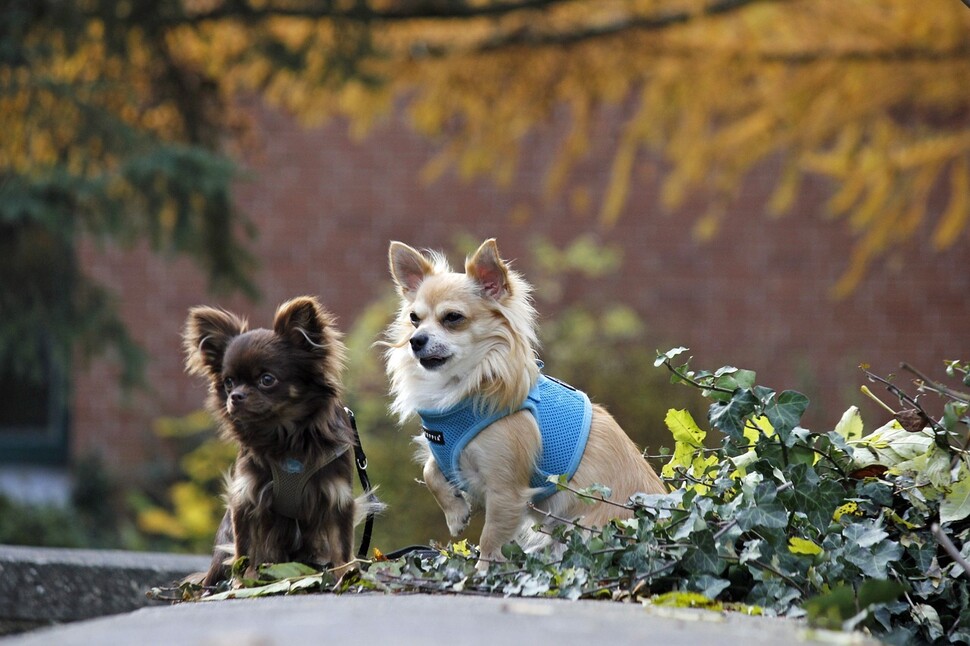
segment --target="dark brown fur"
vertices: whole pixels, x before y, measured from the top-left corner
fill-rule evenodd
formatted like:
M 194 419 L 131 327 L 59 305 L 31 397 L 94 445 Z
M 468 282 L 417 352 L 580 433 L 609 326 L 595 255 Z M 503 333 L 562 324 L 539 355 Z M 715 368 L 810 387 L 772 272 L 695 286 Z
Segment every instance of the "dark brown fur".
M 208 409 L 216 416 L 223 436 L 239 445 L 239 452 L 227 485 L 227 510 L 216 536 L 213 561 L 203 583 L 208 586 L 230 577 L 228 561 L 242 555 L 249 556 L 250 576 L 259 564 L 292 561 L 343 566 L 352 560 L 354 526 L 363 504 L 352 496 L 353 453 L 351 449 L 319 470 L 307 483 L 296 520 L 274 512 L 271 463 L 296 458 L 309 470 L 329 459 L 335 451 L 354 444 L 354 435 L 341 401 L 341 380 L 345 350 L 330 314 L 313 297 L 298 297 L 279 306 L 271 329 L 247 330 L 247 321 L 225 311 L 208 307 L 191 308 L 183 335 L 187 371 L 209 379 Z

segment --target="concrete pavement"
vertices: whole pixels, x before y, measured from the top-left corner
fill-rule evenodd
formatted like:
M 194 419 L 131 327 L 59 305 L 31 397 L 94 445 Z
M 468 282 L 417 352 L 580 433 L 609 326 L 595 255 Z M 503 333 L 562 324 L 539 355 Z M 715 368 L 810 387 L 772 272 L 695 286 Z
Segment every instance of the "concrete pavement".
M 0 646 L 56 645 L 61 646 L 159 645 L 298 646 L 335 641 L 346 644 L 443 646 L 529 644 L 570 644 L 600 642 L 615 644 L 661 644 L 668 646 L 717 644 L 772 645 L 869 643 L 858 635 L 810 631 L 800 622 L 697 610 L 660 608 L 608 602 L 410 594 L 314 594 L 239 600 L 169 604 L 149 601 L 144 595 L 152 586 L 166 586 L 190 572 L 205 569 L 210 557 L 126 552 L 14 547 L 0 545 L 0 631 L 34 629 L 0 639 Z
M 328 642 L 402 646 L 552 644 L 605 643 L 613 644 L 720 645 L 768 646 L 818 643 L 855 644 L 877 643 L 847 634 L 811 631 L 799 622 L 696 610 L 674 610 L 608 602 L 417 595 L 314 595 L 279 597 L 147 607 L 128 613 L 38 630 L 0 640 L 1 646 L 68 646 L 155 645 L 298 646 Z

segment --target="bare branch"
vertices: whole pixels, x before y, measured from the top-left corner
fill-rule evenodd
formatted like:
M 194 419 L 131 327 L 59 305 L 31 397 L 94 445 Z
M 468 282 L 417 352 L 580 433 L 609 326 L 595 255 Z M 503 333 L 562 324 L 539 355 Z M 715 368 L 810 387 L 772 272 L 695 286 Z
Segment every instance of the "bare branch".
M 293 5 L 285 3 L 255 7 L 243 0 L 234 0 L 209 10 L 172 17 L 164 23 L 169 26 L 180 24 L 227 19 L 236 19 L 253 22 L 275 17 L 287 17 L 317 19 L 338 19 L 366 23 L 389 22 L 400 22 L 414 20 L 447 20 L 502 16 L 530 10 L 539 10 L 576 1 L 574 0 L 521 0 L 509 2 L 495 2 L 487 4 L 472 4 L 461 2 L 440 2 L 432 0 L 417 2 L 406 2 L 391 8 L 376 10 L 365 3 L 358 3 L 350 9 L 336 6 L 328 0 Z
M 931 530 L 938 542 L 944 549 L 964 570 L 968 574 L 970 574 L 970 563 L 965 559 L 946 534 L 942 530 L 938 523 L 933 523 Z
M 594 39 L 616 35 L 628 31 L 655 31 L 683 24 L 700 17 L 707 17 L 730 13 L 752 4 L 766 2 L 787 2 L 791 0 L 719 0 L 709 5 L 699 12 L 693 11 L 684 11 L 655 16 L 635 16 L 604 24 L 568 32 L 543 33 L 521 28 L 491 38 L 474 47 L 458 50 L 448 47 L 439 47 L 429 46 L 426 51 L 428 56 L 442 57 L 452 54 L 473 52 L 480 53 L 498 50 L 511 46 L 524 45 L 532 47 L 553 46 L 568 46 Z
M 930 379 L 918 370 L 907 363 L 904 362 L 900 364 L 901 368 L 915 375 L 922 383 L 922 385 L 940 394 L 961 402 L 970 403 L 970 395 L 951 388 L 943 384 Z

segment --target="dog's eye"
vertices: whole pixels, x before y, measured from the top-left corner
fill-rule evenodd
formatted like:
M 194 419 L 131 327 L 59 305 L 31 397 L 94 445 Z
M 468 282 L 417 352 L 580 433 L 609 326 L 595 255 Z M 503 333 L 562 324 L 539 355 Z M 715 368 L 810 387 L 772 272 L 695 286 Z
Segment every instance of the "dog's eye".
M 444 323 L 453 325 L 461 323 L 465 318 L 465 316 L 459 312 L 453 311 L 447 313 L 442 319 Z
M 412 311 L 409 315 L 410 322 L 416 327 L 420 324 L 421 320 L 416 313 Z
M 270 388 L 276 385 L 278 380 L 275 376 L 269 373 L 263 373 L 260 377 L 259 382 L 260 386 L 264 388 Z
M 234 386 L 234 381 L 230 378 L 224 378 L 223 385 L 224 389 L 227 393 L 231 392 Z

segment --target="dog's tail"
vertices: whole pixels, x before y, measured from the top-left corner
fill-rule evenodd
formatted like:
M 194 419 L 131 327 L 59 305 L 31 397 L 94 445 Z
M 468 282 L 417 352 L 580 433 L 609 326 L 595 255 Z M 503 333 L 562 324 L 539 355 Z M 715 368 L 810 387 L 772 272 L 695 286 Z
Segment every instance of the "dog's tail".
M 375 494 L 376 490 L 380 487 L 375 487 L 366 491 L 355 499 L 354 524 L 356 526 L 365 521 L 368 516 L 374 516 L 382 513 L 386 510 L 387 505 L 378 499 Z

